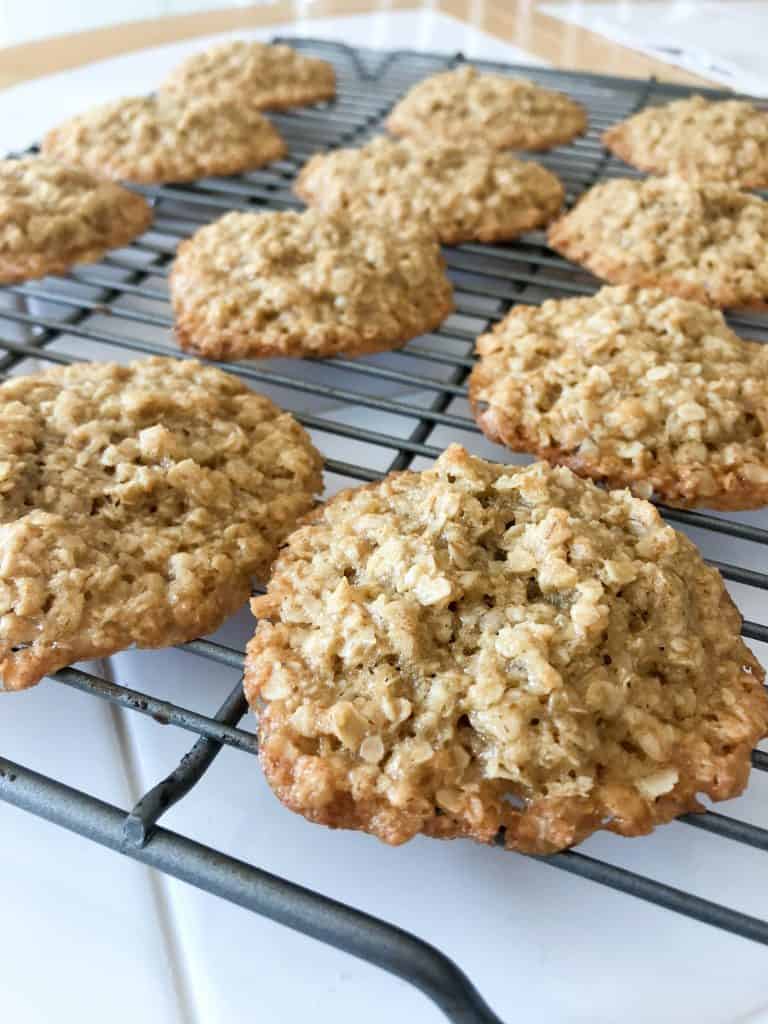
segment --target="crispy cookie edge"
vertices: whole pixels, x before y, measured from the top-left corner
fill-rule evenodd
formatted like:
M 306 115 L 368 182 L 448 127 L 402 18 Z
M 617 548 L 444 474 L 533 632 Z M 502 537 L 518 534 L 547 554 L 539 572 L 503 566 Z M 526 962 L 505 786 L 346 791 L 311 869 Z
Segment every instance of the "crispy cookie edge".
M 179 247 L 169 278 L 169 287 L 175 318 L 175 337 L 183 350 L 210 358 L 225 360 L 282 356 L 301 358 L 324 357 L 343 354 L 354 355 L 372 354 L 401 347 L 413 338 L 437 329 L 455 309 L 453 289 L 443 267 L 442 278 L 439 282 L 439 299 L 429 316 L 411 332 L 401 332 L 395 337 L 373 330 L 364 338 L 361 331 L 350 327 L 343 330 L 333 327 L 325 332 L 326 336 L 318 346 L 308 346 L 304 340 L 306 333 L 298 324 L 289 335 L 277 333 L 278 344 L 271 340 L 276 334 L 267 330 L 255 334 L 240 333 L 212 332 L 206 328 L 197 304 L 188 305 L 181 297 L 186 289 L 179 281 L 184 275 L 183 266 L 184 252 L 193 239 L 186 239 Z
M 9 654 L 0 661 L 0 692 L 9 692 L 27 689 L 39 683 L 44 676 L 79 661 L 108 657 L 131 647 L 127 645 L 99 645 L 80 642 L 36 648 L 34 644 Z M 142 644 L 140 649 L 160 649 L 188 641 L 215 631 L 225 620 L 245 604 L 251 592 L 251 579 L 250 576 L 238 580 L 232 579 L 227 585 L 231 590 L 231 595 L 226 595 L 222 586 L 221 601 L 215 614 L 199 617 L 189 628 L 172 630 L 159 630 L 156 639 L 150 644 Z

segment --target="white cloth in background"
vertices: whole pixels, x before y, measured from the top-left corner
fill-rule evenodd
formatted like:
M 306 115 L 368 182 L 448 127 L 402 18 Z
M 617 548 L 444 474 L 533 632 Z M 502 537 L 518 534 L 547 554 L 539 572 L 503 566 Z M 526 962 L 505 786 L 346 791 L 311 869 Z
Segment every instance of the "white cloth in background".
M 765 45 L 768 40 L 768 2 L 697 2 L 693 0 L 676 0 L 676 2 L 568 3 L 546 5 L 542 9 L 545 13 L 596 32 L 620 44 L 673 64 L 739 91 L 768 98 L 768 64 L 765 57 Z

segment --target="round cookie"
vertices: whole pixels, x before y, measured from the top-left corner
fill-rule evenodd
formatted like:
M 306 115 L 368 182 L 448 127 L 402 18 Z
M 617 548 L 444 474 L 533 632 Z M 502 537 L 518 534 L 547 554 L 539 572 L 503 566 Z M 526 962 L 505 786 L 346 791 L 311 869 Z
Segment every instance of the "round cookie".
M 340 353 L 357 354 L 392 349 L 421 334 L 437 328 L 453 308 L 452 289 L 438 244 L 430 230 L 418 224 L 403 226 L 310 210 L 304 213 L 289 212 L 254 214 L 230 213 L 180 244 L 170 278 L 171 299 L 176 318 L 176 335 L 182 347 L 211 358 L 226 359 L 266 356 L 327 356 Z
M 281 543 L 321 489 L 321 460 L 301 426 L 267 399 L 252 392 L 236 377 L 189 360 L 150 358 L 128 364 L 81 363 L 0 383 L 0 413 L 5 427 L 0 436 L 0 688 L 15 690 L 31 686 L 47 673 L 81 659 L 106 656 L 130 646 L 165 647 L 213 631 L 249 597 L 252 576 L 265 577 Z
M 635 836 L 699 806 L 697 793 L 724 800 L 741 792 L 749 776 L 751 748 L 768 731 L 768 705 L 761 667 L 739 637 L 740 618 L 717 571 L 707 566 L 689 539 L 665 525 L 654 506 L 623 491 L 607 492 L 563 469 L 540 463 L 523 468 L 487 463 L 452 445 L 427 472 L 391 474 L 384 482 L 338 494 L 292 535 L 275 564 L 267 595 L 251 602 L 260 620 L 246 655 L 245 692 L 259 719 L 260 760 L 272 789 L 288 807 L 324 825 L 365 830 L 394 845 L 421 833 L 443 838 L 465 836 L 488 843 L 504 828 L 507 848 L 547 854 L 578 842 L 598 828 Z
M 544 88 L 526 79 L 483 73 L 468 64 L 457 69 L 437 74 L 417 83 L 393 109 L 385 124 L 392 134 L 431 140 L 442 140 L 465 144 L 475 141 L 497 148 L 512 148 L 530 150 L 545 150 L 568 142 L 586 130 L 587 120 L 584 108 L 564 94 Z
M 611 283 L 661 288 L 672 294 L 714 306 L 764 308 L 768 307 L 768 202 L 721 183 L 693 183 L 674 177 L 641 180 L 615 179 L 594 186 L 578 202 L 572 210 L 549 227 L 548 241 L 553 249 Z
M 603 144 L 621 159 L 643 170 L 659 174 L 673 173 L 687 179 L 718 181 L 744 188 L 762 188 L 768 186 L 768 113 L 743 100 L 710 101 L 701 96 L 694 96 L 659 107 L 649 107 L 608 129 L 602 136 Z
M 239 102 L 246 102 L 254 109 L 282 109 L 334 98 L 336 91 L 335 71 L 331 64 L 321 59 L 305 56 L 286 45 L 235 40 L 225 42 L 193 55 L 179 65 L 162 85 L 161 90 L 187 96 L 213 96 L 219 98 L 236 97 Z
M 492 242 L 511 239 L 550 222 L 562 206 L 565 190 L 556 176 L 536 163 L 520 161 L 509 153 L 473 145 L 460 146 L 449 143 L 425 144 L 409 140 L 395 141 L 379 137 L 360 149 L 343 149 L 313 156 L 300 173 L 293 188 L 298 196 L 319 209 L 348 209 L 357 216 L 376 215 L 386 220 L 406 224 L 417 218 L 429 223 L 443 244 L 454 245 L 468 241 Z
M 78 168 L 68 167 L 44 157 L 29 157 L 21 159 L 0 161 L 0 283 L 13 283 L 50 274 L 63 274 L 76 264 L 97 261 L 110 249 L 127 244 L 149 227 L 153 212 L 145 198 Z
M 69 164 L 81 166 L 108 177 L 142 183 L 182 182 L 212 175 L 229 175 L 256 168 L 285 155 L 286 147 L 274 126 L 256 110 L 233 98 L 215 99 L 158 94 L 152 96 L 127 98 L 95 107 L 64 122 L 47 133 L 41 145 L 45 154 Z
M 630 487 L 636 494 L 684 507 L 700 505 L 723 509 L 749 509 L 768 504 L 768 347 L 741 340 L 729 329 L 719 311 L 654 290 L 607 287 L 591 297 L 548 301 L 539 306 L 518 306 L 476 344 L 479 358 L 470 378 L 470 397 L 478 424 L 490 439 L 563 465 L 612 487 Z

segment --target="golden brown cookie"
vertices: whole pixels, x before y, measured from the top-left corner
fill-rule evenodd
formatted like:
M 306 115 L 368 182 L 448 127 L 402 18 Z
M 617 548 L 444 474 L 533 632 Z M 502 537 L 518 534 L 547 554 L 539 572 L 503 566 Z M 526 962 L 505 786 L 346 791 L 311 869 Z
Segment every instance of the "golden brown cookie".
M 584 108 L 564 94 L 544 88 L 526 79 L 483 73 L 468 64 L 456 69 L 434 75 L 416 84 L 392 110 L 386 123 L 390 133 L 428 140 L 444 140 L 455 143 L 468 144 L 479 139 L 485 144 L 498 148 L 545 150 L 568 142 L 586 130 L 587 120 Z
M 511 239 L 526 231 L 547 224 L 560 210 L 565 192 L 557 176 L 534 162 L 524 162 L 507 153 L 474 144 L 426 143 L 376 138 L 361 149 L 341 149 L 314 156 L 304 167 L 295 182 L 295 192 L 309 204 L 324 210 L 346 209 L 358 216 L 374 215 L 392 222 L 407 224 L 418 218 L 429 223 L 443 244 L 453 245 L 468 241 L 492 242 Z
M 66 163 L 81 166 L 108 177 L 143 183 L 155 183 L 185 181 L 213 175 L 229 175 L 256 168 L 285 155 L 286 147 L 274 126 L 254 108 L 236 99 L 212 99 L 205 97 L 178 97 L 172 94 L 158 94 L 152 96 L 127 98 L 93 108 L 65 122 L 48 132 L 43 141 L 43 153 Z
M 68 271 L 75 264 L 97 261 L 111 248 L 126 245 L 147 228 L 152 218 L 152 211 L 145 199 L 117 185 L 77 168 L 68 167 L 44 157 L 30 157 L 21 159 L 0 161 L 0 283 L 11 283 Z
M 234 98 L 256 109 L 281 109 L 332 99 L 336 93 L 335 71 L 331 64 L 323 60 L 303 55 L 286 45 L 231 40 L 195 54 L 180 64 L 163 84 L 160 91 L 177 93 L 184 96 L 211 96 L 219 98 Z
M 452 445 L 427 472 L 392 474 L 381 483 L 338 494 L 291 536 L 275 565 L 267 594 L 251 603 L 260 621 L 246 655 L 245 691 L 259 718 L 260 759 L 272 789 L 289 808 L 327 826 L 365 830 L 394 845 L 421 833 L 443 838 L 466 836 L 487 843 L 503 828 L 508 848 L 544 854 L 572 845 L 598 829 L 638 836 L 684 812 L 699 809 L 697 793 L 719 800 L 741 793 L 749 774 L 751 749 L 768 729 L 768 707 L 763 670 L 739 636 L 741 621 L 717 571 L 706 565 L 692 543 L 663 522 L 654 506 L 623 491 L 606 492 L 564 469 L 541 463 L 523 468 L 487 463 Z
M 610 283 L 662 288 L 666 292 L 714 306 L 766 308 L 768 304 L 768 202 L 721 183 L 691 183 L 676 177 L 643 180 L 615 179 L 596 185 L 581 198 L 573 209 L 549 228 L 549 245 L 567 258 L 581 264 Z
M 0 688 L 15 690 L 31 686 L 47 673 L 78 660 L 109 655 L 130 646 L 164 647 L 213 631 L 248 598 L 253 574 L 263 579 L 281 543 L 321 489 L 321 460 L 299 423 L 235 377 L 192 361 L 152 358 L 128 364 L 82 363 L 0 383 L 0 556 Z
M 416 336 L 437 328 L 453 308 L 452 290 L 436 238 L 418 223 L 407 227 L 311 210 L 304 213 L 288 212 L 255 214 L 229 213 L 180 245 L 170 278 L 171 299 L 176 318 L 176 333 L 181 347 L 212 358 L 225 359 L 266 356 L 327 356 L 340 353 L 358 354 L 396 348 Z
M 768 112 L 740 100 L 712 101 L 696 95 L 658 107 L 649 107 L 608 129 L 603 135 L 603 144 L 623 160 L 643 170 L 660 174 L 676 174 L 687 179 L 724 182 L 741 188 L 762 188 L 768 186 Z
M 654 289 L 637 290 L 626 287 L 606 287 L 593 297 L 548 301 L 539 306 L 517 306 L 489 333 L 477 339 L 478 361 L 470 379 L 470 396 L 477 421 L 487 436 L 516 450 L 535 454 L 613 487 L 630 487 L 636 494 L 684 507 L 700 505 L 724 509 L 748 509 L 768 504 L 768 347 L 739 339 L 727 326 L 720 312 Z

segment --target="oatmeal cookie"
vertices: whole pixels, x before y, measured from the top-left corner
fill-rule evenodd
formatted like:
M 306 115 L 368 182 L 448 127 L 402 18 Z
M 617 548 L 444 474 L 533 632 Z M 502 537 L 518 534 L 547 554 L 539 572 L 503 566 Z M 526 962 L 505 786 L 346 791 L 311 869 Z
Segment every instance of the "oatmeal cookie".
M 431 231 L 417 224 L 405 226 L 312 211 L 305 212 L 229 213 L 180 245 L 170 278 L 171 299 L 176 317 L 176 334 L 182 347 L 216 359 L 268 356 L 326 356 L 339 353 L 358 354 L 396 348 L 415 336 L 437 328 L 453 308 L 452 290 L 437 241 Z
M 213 175 L 229 175 L 256 168 L 285 155 L 286 146 L 274 126 L 256 110 L 236 99 L 216 99 L 158 94 L 152 96 L 127 98 L 95 107 L 65 122 L 48 132 L 43 141 L 43 153 L 68 164 L 81 166 L 108 177 L 142 183 L 180 182 Z
M 570 211 L 549 228 L 549 245 L 564 256 L 580 264 L 611 283 L 658 287 L 672 294 L 714 306 L 764 308 L 768 307 L 768 202 L 722 183 L 691 183 L 676 177 L 641 180 L 616 179 L 602 183 L 589 190 Z
M 470 378 L 470 397 L 478 424 L 489 437 L 516 450 L 530 452 L 614 487 L 629 486 L 636 494 L 684 507 L 700 505 L 724 509 L 748 509 L 768 504 L 768 347 L 739 339 L 727 326 L 720 312 L 651 288 L 606 287 L 593 297 L 548 301 L 539 306 L 518 306 L 476 345 L 480 358 Z
M 50 274 L 63 274 L 76 264 L 97 261 L 110 249 L 127 244 L 149 227 L 153 213 L 145 199 L 117 185 L 77 168 L 68 167 L 44 157 L 30 157 L 21 159 L 0 161 L 0 283 L 13 283 Z
M 336 90 L 335 70 L 331 64 L 323 60 L 303 55 L 286 45 L 234 40 L 219 44 L 192 56 L 179 65 L 162 85 L 161 90 L 187 96 L 235 97 L 241 103 L 246 102 L 254 109 L 282 109 L 335 98 Z
M 0 383 L 0 413 L 5 428 L 0 433 L 0 684 L 11 691 L 31 686 L 45 674 L 80 659 L 106 656 L 129 646 L 163 647 L 215 630 L 249 596 L 252 574 L 263 579 L 280 545 L 321 488 L 321 461 L 304 430 L 286 413 L 230 375 L 192 361 L 152 358 L 129 364 L 81 363 Z
M 584 108 L 566 95 L 540 86 L 526 79 L 483 73 L 468 64 L 457 69 L 437 74 L 417 83 L 393 109 L 385 125 L 392 134 L 424 139 L 466 143 L 481 140 L 486 146 L 531 150 L 545 150 L 568 142 L 586 130 L 587 120 Z
M 611 127 L 603 135 L 603 144 L 623 160 L 643 170 L 660 174 L 674 173 L 687 179 L 717 181 L 744 188 L 768 187 L 768 112 L 741 100 L 711 101 L 701 96 L 692 96 L 661 107 L 650 107 Z
M 719 800 L 738 795 L 748 781 L 751 748 L 768 731 L 768 705 L 761 667 L 739 636 L 741 621 L 717 571 L 707 566 L 690 540 L 663 523 L 655 507 L 625 491 L 606 492 L 563 468 L 541 463 L 523 468 L 487 463 L 452 445 L 427 472 L 391 474 L 384 482 L 340 493 L 292 535 L 277 561 L 266 595 L 251 602 L 260 620 L 246 656 L 245 693 L 259 717 L 260 759 L 272 789 L 288 807 L 321 824 L 367 831 L 394 845 L 421 833 L 443 838 L 465 836 L 488 843 L 503 828 L 507 847 L 532 853 L 550 853 L 578 842 L 597 829 L 638 836 L 686 811 L 700 809 L 697 793 Z
M 314 156 L 303 168 L 295 184 L 295 193 L 311 205 L 324 209 L 348 209 L 357 216 L 376 215 L 391 222 L 409 223 L 416 218 L 429 222 L 443 244 L 453 245 L 468 241 L 490 242 L 511 239 L 522 233 L 547 224 L 560 210 L 565 192 L 557 176 L 534 162 L 523 162 L 508 153 L 476 145 L 460 145 L 377 138 L 361 149 L 342 149 Z

